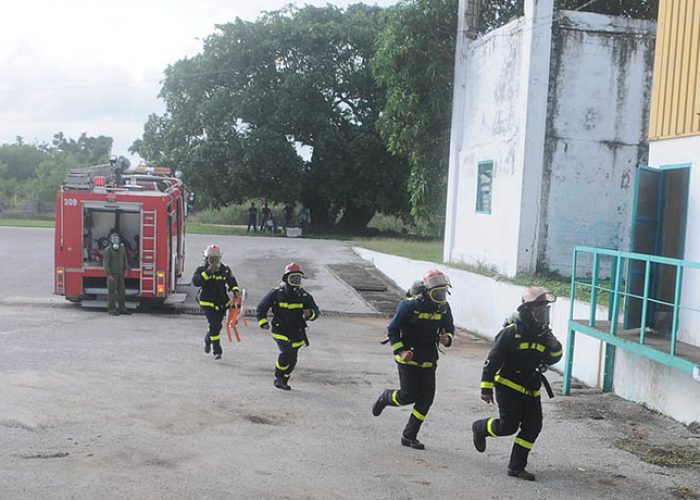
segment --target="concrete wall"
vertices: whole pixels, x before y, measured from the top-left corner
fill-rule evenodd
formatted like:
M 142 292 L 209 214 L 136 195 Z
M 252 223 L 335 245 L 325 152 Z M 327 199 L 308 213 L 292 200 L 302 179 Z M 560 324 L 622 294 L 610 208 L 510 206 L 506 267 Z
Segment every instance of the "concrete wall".
M 451 165 L 447 220 L 454 221 L 450 246 L 446 245 L 446 260 L 462 261 L 475 264 L 484 262 L 497 267 L 501 273 L 514 274 L 516 268 L 520 197 L 523 170 L 514 163 L 522 126 L 519 119 L 521 111 L 518 107 L 521 100 L 518 76 L 521 70 L 523 20 L 518 20 L 496 30 L 469 44 L 460 75 L 466 75 L 466 84 L 457 88 L 454 99 L 464 103 L 463 123 L 454 125 L 461 128 L 461 134 L 454 134 L 451 148 L 455 157 L 455 163 Z M 476 213 L 476 178 L 478 161 L 490 160 L 494 162 L 494 178 L 491 214 Z M 451 233 L 448 226 L 446 234 Z
M 649 161 L 649 166 L 656 167 L 681 164 L 691 164 L 690 171 L 688 201 L 688 210 L 685 251 L 685 260 L 700 262 L 700 175 L 698 175 L 698 166 L 700 166 L 700 136 L 684 137 L 654 141 L 650 142 Z M 682 310 L 679 316 L 679 326 L 678 339 L 682 341 L 693 345 L 700 346 L 700 313 L 694 311 Z M 681 304 L 689 306 L 700 310 L 700 270 L 685 270 L 683 278 L 683 286 L 681 300 Z
M 455 88 L 455 103 L 462 103 L 462 123 L 452 123 L 460 132 L 453 134 L 447 203 L 445 261 L 487 265 L 508 276 L 538 268 L 570 273 L 572 248 L 576 244 L 627 249 L 635 164 L 646 162 L 645 130 L 648 118 L 655 23 L 586 13 L 562 12 L 554 21 L 555 40 L 550 52 L 546 39 L 551 28 L 540 20 L 539 24 L 526 16 L 468 43 L 462 63 L 455 66 L 459 75 L 466 75 Z M 493 199 L 491 214 L 476 213 L 477 164 L 486 160 L 494 161 Z M 533 28 L 538 36 L 528 37 Z
M 453 285 L 450 301 L 456 325 L 487 339 L 493 339 L 503 325 L 503 321 L 518 306 L 523 287 L 497 281 L 487 277 L 423 261 L 418 261 L 358 248 L 353 248 L 361 257 L 371 262 L 401 288 L 407 288 L 428 270 L 437 267 L 449 276 Z M 622 397 L 642 403 L 683 423 L 700 422 L 700 384 L 689 375 L 629 353 L 618 348 L 616 354 L 614 380 L 614 391 Z M 601 387 L 604 352 L 602 343 L 580 333 L 576 335 L 573 376 L 589 386 Z M 551 308 L 552 330 L 566 349 L 570 300 L 561 296 Z M 574 305 L 574 319 L 587 318 L 590 312 L 590 304 L 577 301 Z M 599 307 L 596 313 L 599 320 L 607 318 L 607 310 Z M 554 367 L 563 371 L 563 361 Z M 468 382 L 478 387 L 479 380 Z
M 572 247 L 578 245 L 628 250 L 631 209 L 633 200 L 635 165 L 647 162 L 646 132 L 650 108 L 655 23 L 581 12 L 561 12 L 555 25 L 553 42 L 545 161 L 542 200 L 543 212 L 538 260 L 541 268 L 555 270 L 570 276 Z

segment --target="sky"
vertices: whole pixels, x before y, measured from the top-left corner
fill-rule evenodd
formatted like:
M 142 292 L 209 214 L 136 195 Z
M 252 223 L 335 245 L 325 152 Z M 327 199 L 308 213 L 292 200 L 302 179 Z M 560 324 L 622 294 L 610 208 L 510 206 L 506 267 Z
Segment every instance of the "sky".
M 0 144 L 11 143 L 20 135 L 26 143 L 50 143 L 54 133 L 63 132 L 65 136 L 76 139 L 84 132 L 89 136 L 106 135 L 114 138 L 113 156 L 124 155 L 135 161 L 140 160 L 128 153 L 128 147 L 143 133 L 143 126 L 151 113 L 162 114 L 166 107 L 157 97 L 164 68 L 180 59 L 197 54 L 201 50 L 202 40 L 215 31 L 215 25 L 232 21 L 237 17 L 252 21 L 262 12 L 278 9 L 291 2 L 283 0 L 123 0 L 116 3 L 90 0 L 19 0 L 4 4 L 0 21 Z M 359 0 L 307 0 L 294 3 L 321 6 L 329 4 L 345 7 Z M 395 4 L 398 0 L 363 0 L 368 4 L 386 6 Z

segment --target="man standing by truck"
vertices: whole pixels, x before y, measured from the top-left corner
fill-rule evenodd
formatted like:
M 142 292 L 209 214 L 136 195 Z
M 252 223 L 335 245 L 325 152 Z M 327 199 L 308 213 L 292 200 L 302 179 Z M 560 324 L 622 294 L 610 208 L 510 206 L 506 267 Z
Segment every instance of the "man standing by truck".
M 127 263 L 126 248 L 119 235 L 114 231 L 109 238 L 109 245 L 103 250 L 103 265 L 108 287 L 108 313 L 111 315 L 130 314 L 127 310 L 125 304 L 125 282 L 124 278 L 127 268 Z

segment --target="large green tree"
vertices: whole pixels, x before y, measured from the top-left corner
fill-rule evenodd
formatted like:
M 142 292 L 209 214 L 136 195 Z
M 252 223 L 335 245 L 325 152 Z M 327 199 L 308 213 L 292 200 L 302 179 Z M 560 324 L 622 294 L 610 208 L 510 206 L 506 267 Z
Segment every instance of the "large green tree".
M 311 208 L 315 225 L 332 226 L 339 217 L 339 228 L 355 232 L 364 228 L 376 211 L 401 213 L 407 208 L 405 160 L 389 153 L 375 125 L 384 106 L 385 94 L 377 88 L 369 64 L 375 53 L 374 42 L 383 25 L 383 9 L 357 4 L 342 10 L 331 6 L 294 8 L 268 13 L 251 23 L 238 19 L 221 27 L 205 41 L 203 51 L 193 58 L 181 60 L 167 69 L 161 93 L 168 111 L 162 116 L 151 116 L 140 139 L 131 147 L 148 161 L 171 162 L 186 170 L 190 184 L 216 206 L 258 196 L 274 202 L 300 201 Z
M 377 51 L 373 63 L 374 75 L 388 94 L 379 126 L 391 152 L 408 158 L 410 169 L 408 188 L 410 194 L 411 210 L 414 217 L 441 220 L 444 210 L 448 162 L 455 46 L 458 14 L 458 0 L 405 0 L 390 10 L 387 23 L 377 40 Z

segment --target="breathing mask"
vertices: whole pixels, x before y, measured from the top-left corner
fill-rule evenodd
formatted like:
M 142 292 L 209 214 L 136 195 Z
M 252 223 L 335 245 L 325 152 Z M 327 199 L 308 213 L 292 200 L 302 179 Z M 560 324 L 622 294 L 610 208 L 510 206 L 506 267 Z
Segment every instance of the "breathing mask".
M 302 280 L 303 274 L 301 273 L 291 273 L 286 276 L 286 281 L 290 286 L 295 287 L 301 287 L 302 285 Z
M 445 287 L 436 287 L 431 289 L 427 291 L 428 296 L 430 300 L 438 304 L 442 304 L 447 303 L 447 295 L 449 294 L 448 287 L 444 286 Z

